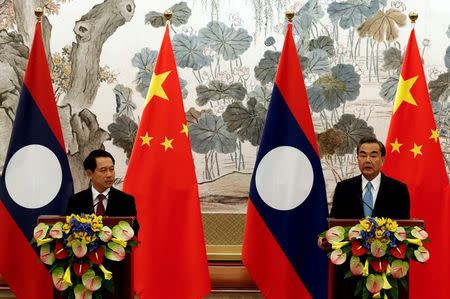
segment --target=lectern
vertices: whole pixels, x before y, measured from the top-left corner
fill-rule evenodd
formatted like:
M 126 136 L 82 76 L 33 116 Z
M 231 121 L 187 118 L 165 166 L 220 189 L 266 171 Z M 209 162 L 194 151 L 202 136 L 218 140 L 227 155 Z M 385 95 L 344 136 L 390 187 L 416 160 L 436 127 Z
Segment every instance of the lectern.
M 343 299 L 354 298 L 354 289 L 356 285 L 352 280 L 352 278 L 346 279 L 343 278 L 347 270 L 343 271 L 339 267 L 334 265 L 330 262 L 332 269 L 332 285 L 331 289 L 332 299 Z M 346 219 L 328 218 L 328 224 L 329 228 L 336 226 L 343 226 L 343 227 L 356 225 L 360 219 Z M 425 227 L 424 221 L 419 219 L 408 219 L 406 220 L 396 220 L 399 226 L 416 226 L 420 227 L 424 229 Z M 399 299 L 408 299 L 409 295 L 408 290 L 405 290 L 399 283 L 398 287 L 399 293 Z M 409 272 L 408 274 L 408 281 L 409 279 Z
M 134 298 L 132 287 L 131 272 L 131 256 L 127 255 L 125 259 L 119 263 L 110 261 L 106 267 L 113 272 L 113 281 L 116 293 L 112 294 L 106 290 L 101 298 L 105 299 L 123 299 Z M 111 228 L 121 221 L 125 221 L 129 223 L 132 228 L 136 217 L 113 217 L 103 216 L 103 225 L 109 226 Z M 53 224 L 57 222 L 61 222 L 65 223 L 66 219 L 66 216 L 47 215 L 42 215 L 38 217 L 38 223 Z M 60 293 L 60 292 L 55 289 L 54 298 L 63 298 Z

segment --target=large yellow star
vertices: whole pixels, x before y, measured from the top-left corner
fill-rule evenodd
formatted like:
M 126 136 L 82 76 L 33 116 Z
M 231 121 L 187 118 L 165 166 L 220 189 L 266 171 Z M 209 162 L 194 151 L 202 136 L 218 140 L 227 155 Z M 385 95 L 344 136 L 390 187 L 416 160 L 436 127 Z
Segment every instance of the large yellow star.
M 162 85 L 170 73 L 172 71 L 168 71 L 160 74 L 157 74 L 153 73 L 153 74 L 148 91 L 148 93 L 146 99 L 145 105 L 149 104 L 148 103 L 155 95 L 163 99 L 168 100 L 168 98 L 162 86 Z
M 437 142 L 439 137 L 438 131 L 436 130 L 431 129 L 431 134 L 429 138 L 430 139 L 434 139 L 435 142 Z
M 402 75 L 400 75 L 399 81 L 397 89 L 396 97 L 395 97 L 393 113 L 395 113 L 400 106 L 403 102 L 406 102 L 412 105 L 417 106 L 417 104 L 415 100 L 410 91 L 410 90 L 418 78 L 418 76 L 413 77 L 407 80 L 403 79 Z
M 164 142 L 161 143 L 162 146 L 164 146 L 164 150 L 167 151 L 168 147 L 169 148 L 173 149 L 172 143 L 173 141 L 173 139 L 168 139 L 165 135 L 165 138 Z
M 182 131 L 181 129 L 180 133 L 184 133 L 187 137 L 188 135 L 189 130 L 187 125 L 183 123 L 182 126 Z
M 423 155 L 421 151 L 422 145 L 418 146 L 420 145 L 416 145 L 416 143 L 414 143 L 414 147 L 411 149 L 410 150 L 413 154 L 414 152 L 414 157 L 415 159 L 417 155 Z
M 148 144 L 146 145 L 150 146 L 150 141 L 154 138 L 150 136 L 149 137 L 148 132 L 145 132 L 147 133 L 143 136 L 140 136 L 140 137 L 142 140 L 141 146 Z
M 396 152 L 400 153 L 400 148 L 403 144 L 398 143 L 398 138 L 396 138 L 394 142 L 395 143 L 390 143 L 390 144 L 392 147 L 391 153 L 393 153 L 394 151 L 398 151 Z

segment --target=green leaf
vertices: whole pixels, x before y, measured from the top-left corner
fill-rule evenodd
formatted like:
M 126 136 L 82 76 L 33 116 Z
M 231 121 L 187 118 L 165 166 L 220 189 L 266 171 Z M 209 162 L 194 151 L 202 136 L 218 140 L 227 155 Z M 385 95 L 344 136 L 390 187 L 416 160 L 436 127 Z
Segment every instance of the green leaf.
M 349 271 L 345 274 L 344 279 L 346 279 L 352 277 L 353 277 L 353 275 L 351 271 Z
M 388 280 L 390 284 L 392 287 L 393 288 L 389 289 L 390 297 L 391 295 L 392 299 L 398 299 L 398 284 L 396 279 L 394 279 L 390 276 L 388 276 Z
M 359 279 L 356 285 L 354 295 L 356 297 L 360 294 L 361 294 L 363 288 L 365 284 L 365 280 L 366 280 L 365 278 L 361 277 L 361 279 Z
M 370 294 L 366 287 L 364 287 L 363 290 L 362 299 L 367 299 L 369 298 L 369 294 Z
M 409 276 L 408 275 L 404 277 L 399 280 L 402 286 L 405 290 L 408 290 L 408 278 Z

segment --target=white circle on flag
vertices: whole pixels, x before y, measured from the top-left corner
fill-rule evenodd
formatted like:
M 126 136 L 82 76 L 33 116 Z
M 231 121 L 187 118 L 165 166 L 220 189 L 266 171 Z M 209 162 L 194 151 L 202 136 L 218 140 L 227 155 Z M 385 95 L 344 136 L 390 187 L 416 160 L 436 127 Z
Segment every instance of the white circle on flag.
M 51 150 L 44 146 L 36 144 L 32 144 L 21 148 L 13 155 L 6 166 L 5 177 L 5 182 L 6 188 L 11 198 L 19 205 L 25 208 L 36 209 L 45 206 L 53 200 L 59 191 L 62 183 L 62 169 L 58 159 Z
M 308 158 L 303 152 L 296 148 L 289 146 L 280 146 L 269 151 L 261 160 L 257 168 L 255 178 L 255 182 L 257 190 L 261 198 L 266 204 L 275 209 L 284 211 L 294 209 L 303 203 L 311 192 L 314 180 L 313 168 Z

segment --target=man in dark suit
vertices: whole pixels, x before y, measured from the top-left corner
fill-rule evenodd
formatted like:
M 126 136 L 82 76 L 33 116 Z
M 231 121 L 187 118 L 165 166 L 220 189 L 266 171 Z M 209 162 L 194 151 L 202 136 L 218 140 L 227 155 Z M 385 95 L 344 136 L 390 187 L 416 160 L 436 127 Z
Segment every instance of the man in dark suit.
M 66 212 L 67 215 L 84 213 L 89 214 L 94 213 L 98 215 L 113 216 L 136 216 L 136 209 L 134 197 L 114 188 L 113 185 L 115 178 L 115 161 L 113 157 L 109 152 L 102 150 L 94 150 L 85 159 L 83 165 L 87 175 L 91 182 L 90 187 L 75 194 L 69 200 Z M 102 295 L 103 298 L 129 298 L 131 294 L 127 294 L 127 290 L 119 287 L 120 281 L 131 270 L 126 266 L 129 262 L 118 264 L 112 262 L 107 264 L 113 272 L 113 279 L 116 290 L 114 295 L 105 291 Z M 136 235 L 139 225 L 136 219 L 133 226 Z
M 343 219 L 347 218 L 351 219 L 353 218 L 360 219 L 366 216 L 381 217 L 388 217 L 394 219 L 408 219 L 410 216 L 410 202 L 409 193 L 406 185 L 399 181 L 384 175 L 381 171 L 386 152 L 384 145 L 375 138 L 365 137 L 360 140 L 357 149 L 357 160 L 361 175 L 339 182 L 336 187 L 334 195 L 330 217 Z M 333 281 L 332 299 L 342 299 L 357 298 L 353 296 L 356 286 L 356 280 L 352 277 L 344 280 L 344 275 L 349 269 L 335 268 L 333 276 Z M 402 290 L 402 296 L 406 293 Z
M 403 183 L 385 175 L 381 171 L 386 152 L 384 145 L 375 138 L 366 137 L 361 139 L 357 147 L 357 160 L 361 175 L 339 182 L 336 187 L 334 195 L 330 217 L 337 218 L 363 218 L 366 216 L 371 216 L 388 217 L 394 219 L 408 219 L 410 216 L 410 200 L 407 186 Z M 369 191 L 371 195 L 372 202 L 370 202 Z

